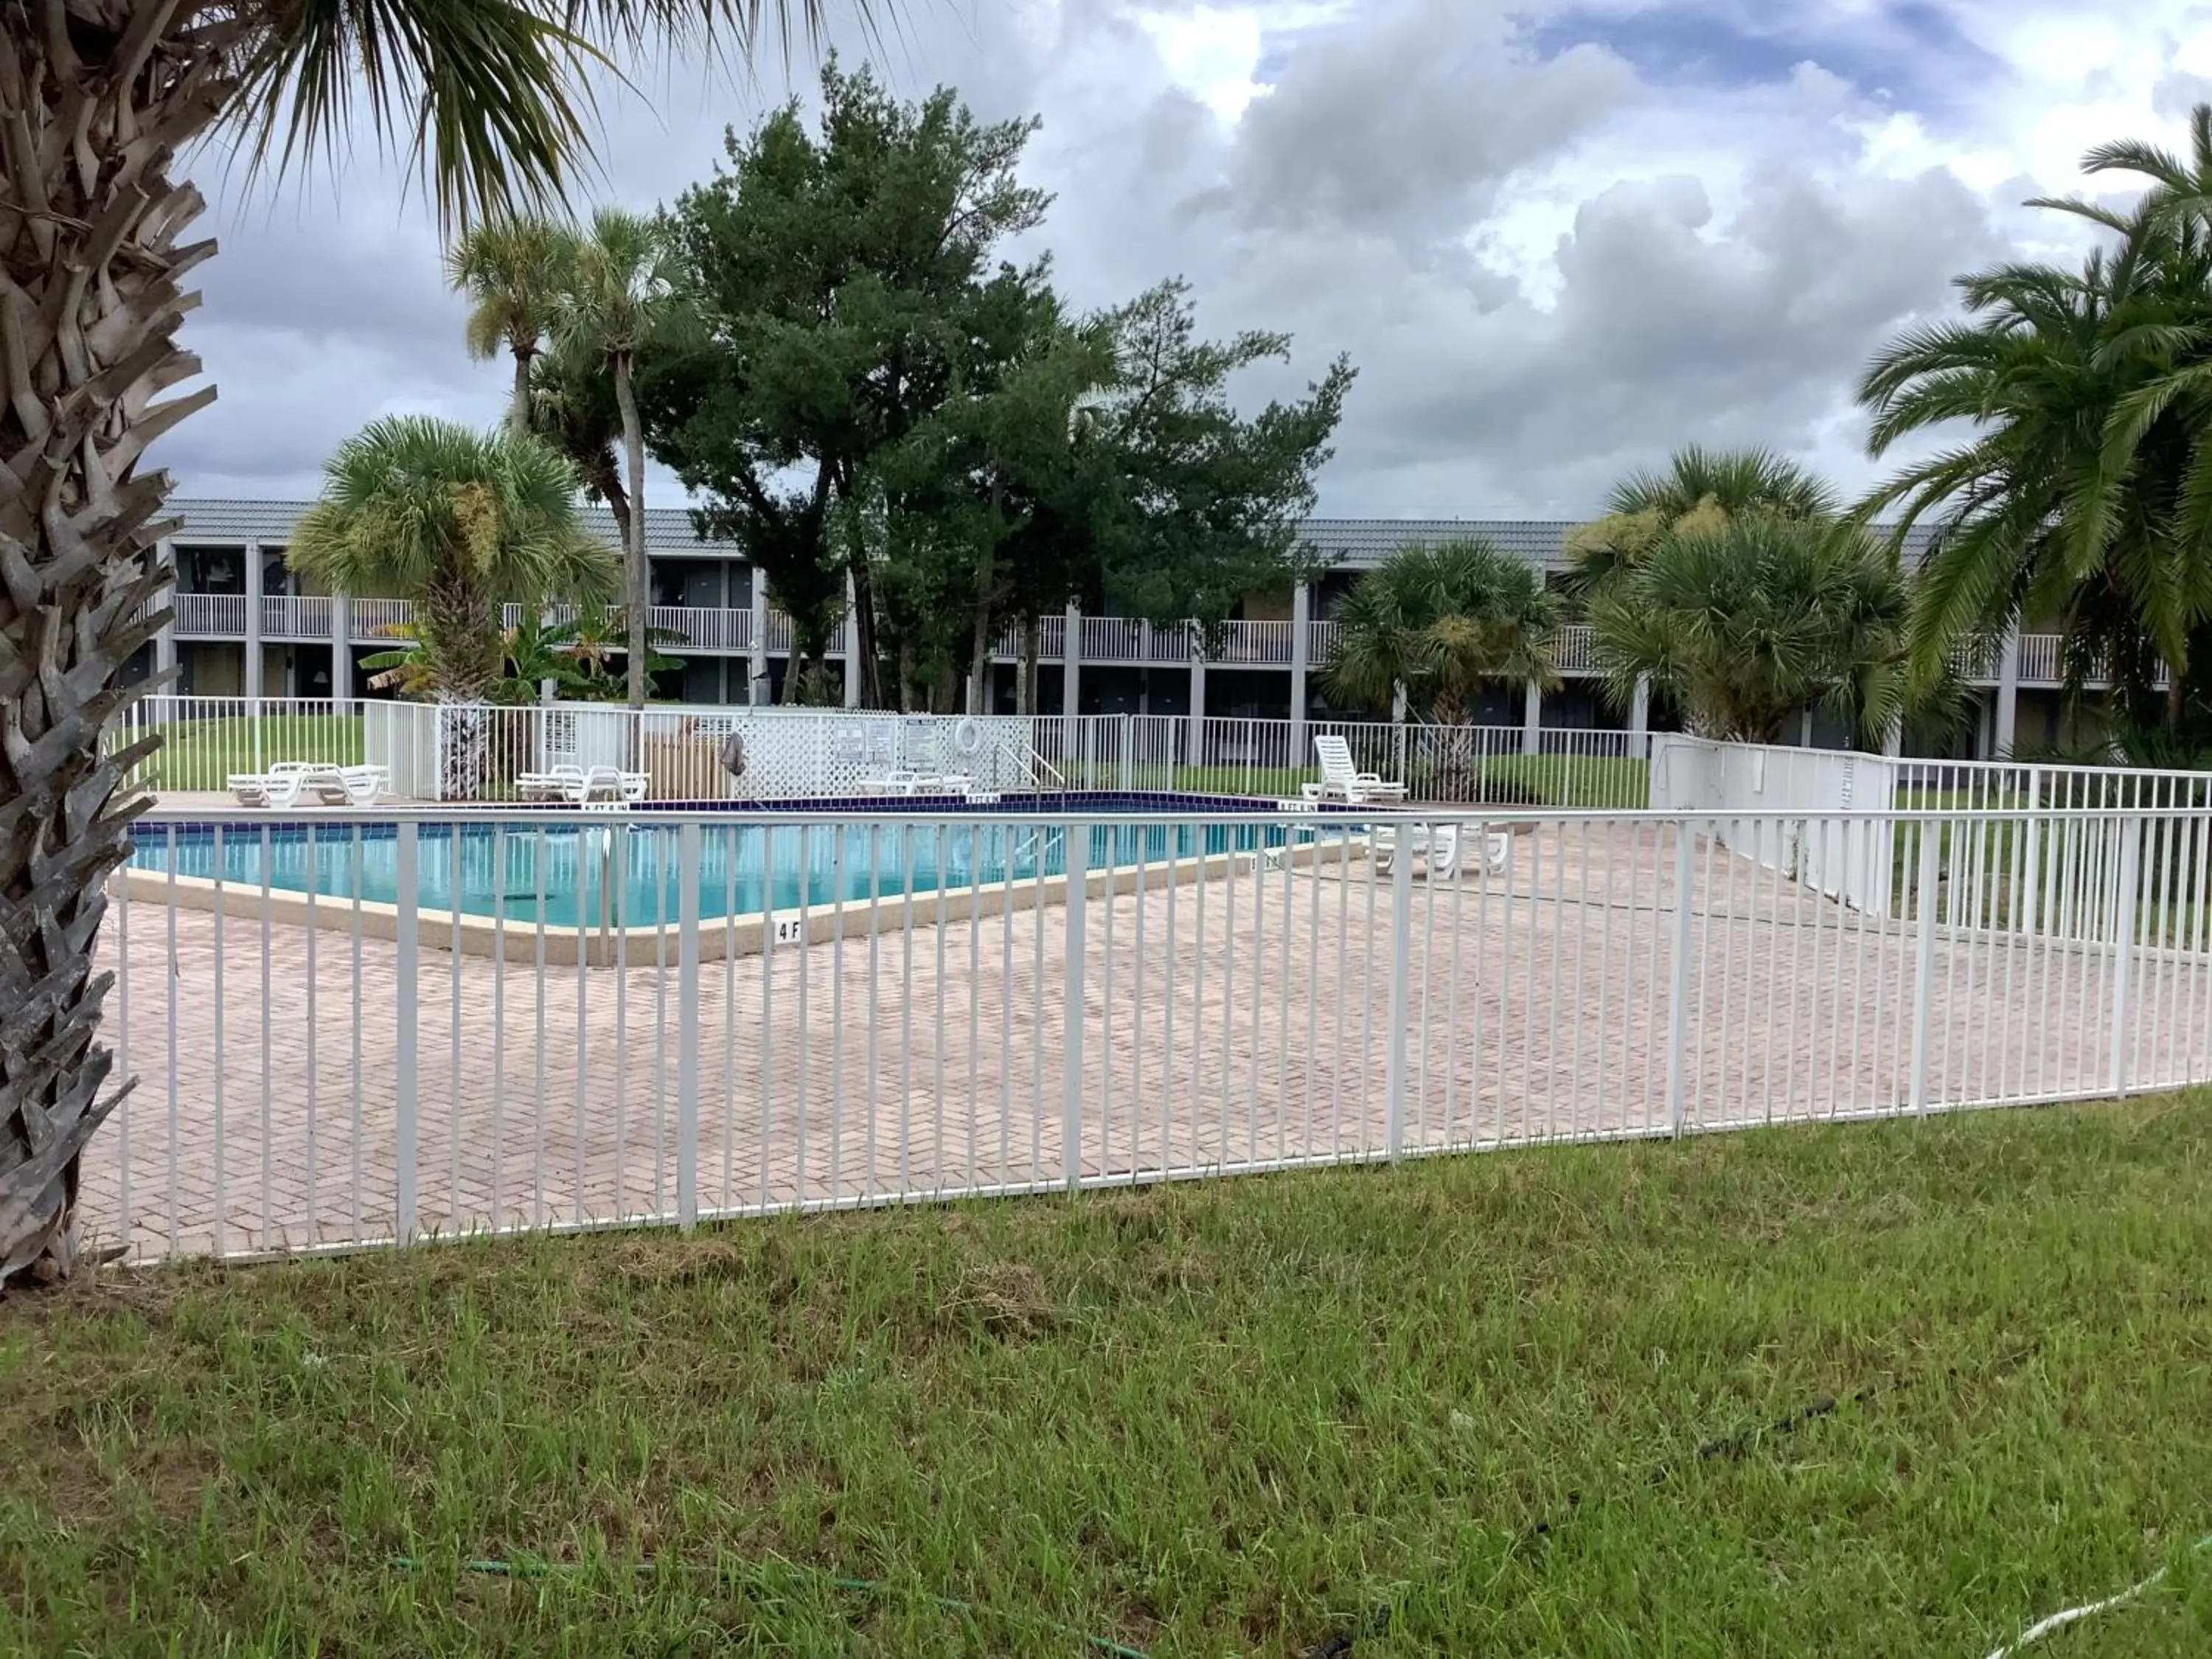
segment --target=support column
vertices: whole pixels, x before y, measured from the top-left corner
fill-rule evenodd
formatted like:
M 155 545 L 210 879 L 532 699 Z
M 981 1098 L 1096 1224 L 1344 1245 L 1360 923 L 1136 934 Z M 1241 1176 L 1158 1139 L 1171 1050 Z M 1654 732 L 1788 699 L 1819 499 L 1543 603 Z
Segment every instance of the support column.
M 1197 641 L 1194 640 L 1190 673 L 1188 719 L 1189 724 L 1188 750 L 1194 767 L 1206 764 L 1205 745 L 1206 694 L 1206 663 L 1197 649 Z
M 350 606 L 348 596 L 333 594 L 330 602 L 330 622 L 331 659 L 331 695 L 334 700 L 349 699 L 354 695 L 350 639 Z
M 1995 752 L 1991 758 L 2008 758 L 2015 747 L 2019 690 L 2021 635 L 2016 624 L 2007 630 L 2001 646 L 1995 725 Z
M 1524 755 L 1534 756 L 1540 751 L 1541 708 L 1542 694 L 1540 686 L 1533 680 L 1525 684 L 1522 750 Z
M 1063 716 L 1072 721 L 1080 714 L 1079 684 L 1081 659 L 1082 615 L 1079 605 L 1070 604 L 1065 611 L 1065 637 L 1063 653 Z
M 1307 715 L 1309 705 L 1310 585 L 1301 581 L 1295 586 L 1293 597 L 1293 633 L 1291 644 L 1290 714 L 1290 763 L 1294 767 L 1303 765 L 1307 739 Z
M 769 702 L 770 682 L 768 663 L 768 608 L 765 582 L 757 568 L 750 570 L 750 617 L 748 660 L 748 705 Z
M 172 617 L 160 627 L 154 639 L 154 664 L 158 688 L 155 695 L 164 696 L 178 696 L 180 689 L 174 684 L 179 659 L 173 612 L 177 597 L 175 555 L 173 543 L 165 538 L 159 544 L 157 556 L 168 570 L 171 580 L 170 592 L 162 599 L 157 599 L 156 605 L 167 604 L 172 611 Z
M 857 708 L 860 699 L 860 681 L 857 646 L 859 632 L 856 617 L 856 590 L 848 568 L 846 578 L 847 616 L 844 622 L 845 642 L 843 655 L 843 704 L 848 708 Z
M 1900 757 L 1902 751 L 1902 735 L 1903 728 L 1901 720 L 1893 718 L 1885 729 L 1883 751 L 1886 757 L 1893 758 Z
M 1814 747 L 1814 715 L 1811 707 L 1801 711 L 1799 721 L 1798 746 L 1806 749 Z
M 1639 676 L 1635 682 L 1628 713 L 1628 731 L 1632 737 L 1642 738 L 1648 735 L 1650 725 L 1650 683 L 1648 676 Z
M 245 555 L 245 611 L 244 670 L 241 684 L 243 694 L 248 699 L 258 700 L 264 696 L 264 677 L 262 547 L 258 541 L 247 542 Z

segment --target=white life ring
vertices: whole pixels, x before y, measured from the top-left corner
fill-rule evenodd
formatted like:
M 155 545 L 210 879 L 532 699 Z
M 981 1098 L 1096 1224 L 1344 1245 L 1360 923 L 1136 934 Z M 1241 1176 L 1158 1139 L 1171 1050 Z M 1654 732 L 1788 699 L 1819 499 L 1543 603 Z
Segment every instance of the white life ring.
M 956 751 L 963 757 L 973 757 L 981 752 L 983 746 L 984 736 L 982 727 L 975 718 L 970 715 L 962 717 L 953 727 L 952 742 Z

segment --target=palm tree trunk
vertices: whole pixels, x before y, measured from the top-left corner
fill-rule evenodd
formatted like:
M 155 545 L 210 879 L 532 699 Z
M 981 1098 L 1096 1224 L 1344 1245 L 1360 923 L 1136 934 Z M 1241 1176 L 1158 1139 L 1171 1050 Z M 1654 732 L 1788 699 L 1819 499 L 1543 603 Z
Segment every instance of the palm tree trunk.
M 490 718 L 486 708 L 503 665 L 498 611 L 472 591 L 433 589 L 422 596 L 421 626 L 433 695 L 438 705 L 441 800 L 472 801 L 481 799 L 491 771 Z
M 95 1039 L 112 975 L 93 968 L 108 876 L 129 856 L 129 825 L 146 803 L 115 795 L 122 778 L 159 746 L 152 738 L 103 754 L 102 735 L 147 688 L 116 686 L 123 665 L 162 624 L 170 577 L 155 554 L 167 475 L 137 469 L 146 446 L 216 396 L 211 387 L 164 402 L 155 399 L 201 367 L 173 337 L 197 297 L 181 285 L 215 244 L 180 240 L 204 205 L 198 191 L 167 178 L 169 160 L 206 129 L 228 97 L 239 27 L 223 15 L 146 0 L 94 5 L 27 0 L 0 36 L 0 1281 L 54 1279 L 70 1268 L 81 1152 L 131 1085 L 107 1090 L 114 1056 Z
M 536 352 L 535 346 L 518 340 L 511 343 L 511 352 L 514 361 L 514 383 L 509 418 L 510 423 L 517 432 L 529 432 L 532 428 L 529 379 L 531 364 Z
M 631 380 L 631 365 L 629 353 L 615 353 L 613 359 L 614 386 L 623 425 L 628 477 L 629 508 L 625 527 L 625 556 L 628 598 L 628 704 L 635 712 L 647 706 L 649 678 L 647 632 L 650 587 L 644 532 L 644 448 L 640 416 Z M 634 738 L 642 722 L 632 721 Z
M 1033 715 L 1036 711 L 1038 674 L 1038 660 L 1040 654 L 1040 622 L 1033 613 L 1022 617 L 1017 684 L 1017 711 L 1023 715 Z
M 968 694 L 968 713 L 979 715 L 988 712 L 992 631 L 992 611 L 988 600 L 979 600 L 974 618 Z

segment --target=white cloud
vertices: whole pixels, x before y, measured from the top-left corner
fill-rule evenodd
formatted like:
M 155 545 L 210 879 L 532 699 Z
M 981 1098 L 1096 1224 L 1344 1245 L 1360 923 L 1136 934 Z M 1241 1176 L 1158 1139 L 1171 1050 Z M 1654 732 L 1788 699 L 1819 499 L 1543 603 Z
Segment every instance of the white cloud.
M 1583 512 L 1619 472 L 1688 439 L 1780 443 L 1855 483 L 1867 476 L 1849 389 L 1866 356 L 1898 325 L 1948 306 L 1952 274 L 2014 251 L 2070 255 L 2079 232 L 2017 208 L 2025 195 L 2075 189 L 2080 150 L 2124 133 L 2174 140 L 2182 108 L 2212 65 L 2202 8 L 2162 0 L 2099 15 L 2052 0 L 1954 0 L 1938 20 L 1974 72 L 1896 74 L 1919 40 L 1871 0 L 1794 9 L 1783 44 L 1753 38 L 1769 14 L 1722 0 L 1651 12 L 1614 0 L 1566 9 L 1562 0 L 963 0 L 959 7 L 911 6 L 881 69 L 908 95 L 949 81 L 986 117 L 1042 112 L 1031 173 L 1059 198 L 1045 236 L 1064 287 L 1082 303 L 1107 304 L 1178 270 L 1192 278 L 1206 328 L 1283 327 L 1298 337 L 1292 371 L 1255 378 L 1255 393 L 1299 383 L 1340 350 L 1362 369 L 1323 496 L 1324 510 L 1389 513 Z M 222 383 L 222 400 L 155 452 L 186 489 L 305 493 L 331 444 L 380 411 L 410 407 L 495 419 L 505 373 L 462 356 L 459 305 L 442 289 L 433 228 L 388 168 L 359 155 L 336 196 L 308 181 L 217 206 L 223 249 L 187 336 Z M 640 76 L 655 107 L 606 88 L 605 192 L 641 206 L 671 198 L 718 162 L 724 125 L 749 125 L 790 90 L 773 59 L 754 82 L 733 87 L 688 64 Z

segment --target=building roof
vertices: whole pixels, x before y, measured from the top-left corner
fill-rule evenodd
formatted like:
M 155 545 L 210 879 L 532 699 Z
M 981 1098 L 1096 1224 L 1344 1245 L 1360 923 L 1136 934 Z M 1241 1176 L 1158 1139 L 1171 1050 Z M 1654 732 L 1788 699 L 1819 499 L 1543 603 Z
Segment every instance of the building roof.
M 1406 543 L 1432 543 L 1460 538 L 1480 538 L 1534 562 L 1560 562 L 1563 538 L 1577 520 L 1316 518 L 1304 521 L 1302 538 L 1325 562 L 1358 568 L 1372 568 Z M 298 501 L 176 498 L 169 505 L 184 522 L 176 539 L 185 543 L 237 544 L 257 539 L 281 546 L 308 503 Z M 732 544 L 701 541 L 695 531 L 689 508 L 648 507 L 646 514 L 647 550 L 653 554 L 742 557 Z M 619 544 L 611 516 L 604 507 L 586 506 L 585 520 L 609 544 Z M 1924 526 L 1907 537 L 1907 555 L 1917 562 L 1929 538 Z
M 204 542 L 219 544 L 260 540 L 280 545 L 289 537 L 294 524 L 311 503 L 301 501 L 177 497 L 169 503 L 170 511 L 184 520 L 176 539 L 188 544 Z M 660 553 L 701 552 L 734 556 L 736 549 L 702 544 L 694 531 L 689 509 L 678 507 L 647 507 L 646 514 L 647 550 Z M 586 505 L 582 513 L 587 525 L 611 544 L 619 544 L 612 516 L 604 507 Z

